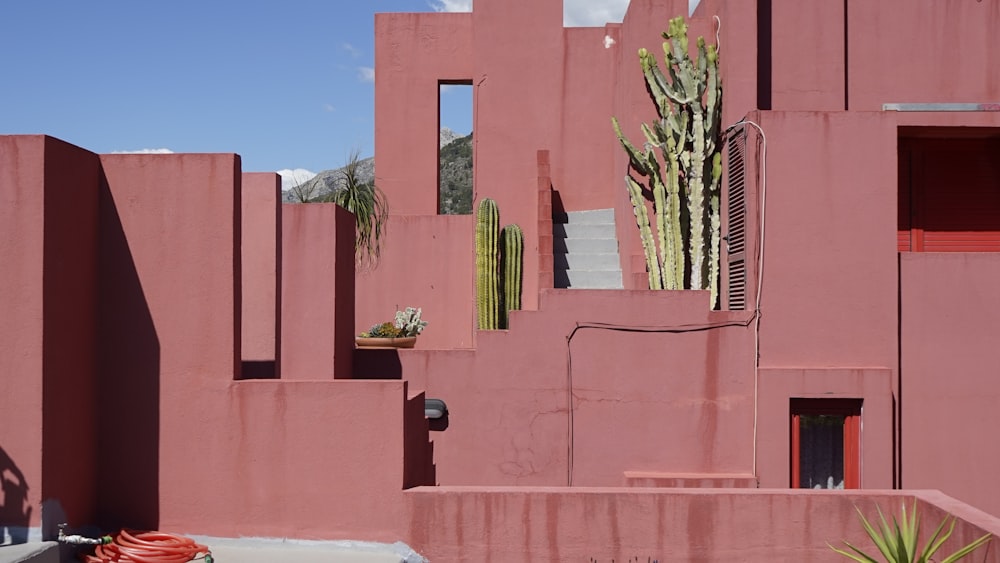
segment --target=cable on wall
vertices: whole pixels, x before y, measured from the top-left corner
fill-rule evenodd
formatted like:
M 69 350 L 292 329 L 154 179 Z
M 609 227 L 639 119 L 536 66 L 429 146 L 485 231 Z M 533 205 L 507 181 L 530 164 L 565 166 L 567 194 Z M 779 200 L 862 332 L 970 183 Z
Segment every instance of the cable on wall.
M 566 336 L 567 372 L 567 461 L 567 486 L 573 486 L 574 465 L 575 457 L 575 427 L 573 397 L 572 363 L 571 342 L 578 331 L 585 329 L 592 329 L 622 332 L 649 333 L 668 333 L 677 334 L 699 332 L 730 327 L 749 327 L 756 317 L 756 310 L 743 320 L 727 321 L 715 323 L 685 324 L 671 325 L 626 325 L 597 322 L 576 322 L 572 331 Z
M 573 402 L 573 388 L 571 343 L 574 336 L 582 329 L 608 330 L 621 332 L 658 333 L 674 334 L 696 332 L 732 327 L 748 327 L 753 323 L 754 331 L 754 379 L 753 392 L 752 475 L 757 476 L 757 455 L 759 402 L 760 334 L 761 302 L 763 279 L 766 196 L 766 159 L 767 155 L 766 136 L 759 124 L 745 118 L 726 129 L 723 133 L 723 142 L 730 133 L 740 127 L 752 126 L 760 133 L 760 169 L 758 175 L 760 181 L 759 202 L 757 213 L 759 229 L 756 251 L 757 267 L 757 284 L 755 290 L 754 309 L 748 317 L 743 320 L 698 324 L 685 324 L 661 326 L 625 325 L 596 322 L 578 322 L 566 337 L 567 371 L 567 486 L 573 486 L 575 451 L 575 412 Z
M 759 173 L 760 185 L 759 205 L 757 211 L 757 216 L 759 228 L 757 250 L 757 281 L 754 306 L 754 368 L 753 435 L 752 474 L 756 477 L 758 454 L 757 448 L 758 436 L 760 350 L 760 320 L 762 316 L 761 301 L 763 278 L 765 234 L 766 190 L 766 159 L 767 155 L 766 136 L 760 125 L 745 118 L 726 129 L 723 134 L 723 140 L 735 129 L 748 126 L 754 127 L 760 133 L 760 169 Z

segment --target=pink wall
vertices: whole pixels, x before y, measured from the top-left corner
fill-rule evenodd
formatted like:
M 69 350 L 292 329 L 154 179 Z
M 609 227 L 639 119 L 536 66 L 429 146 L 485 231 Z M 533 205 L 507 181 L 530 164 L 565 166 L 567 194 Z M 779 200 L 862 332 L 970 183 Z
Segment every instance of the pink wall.
M 426 443 L 426 419 L 406 417 L 407 383 L 400 381 L 228 381 L 216 376 L 199 403 L 207 413 L 185 420 L 186 431 L 204 433 L 203 440 L 187 445 L 187 462 L 174 468 L 175 485 L 163 490 L 180 501 L 164 509 L 159 528 L 228 537 L 251 536 L 290 537 L 310 539 L 358 539 L 389 542 L 398 540 L 404 509 L 399 497 L 407 476 L 418 475 L 411 485 L 432 483 L 418 478 L 429 474 L 429 470 L 404 466 L 404 439 L 410 427 L 423 428 Z M 414 399 L 422 405 L 422 395 Z
M 425 420 L 422 415 L 423 395 L 415 394 L 411 398 L 403 381 L 238 381 L 240 177 L 236 155 L 102 156 L 112 202 L 108 200 L 101 221 L 108 249 L 125 248 L 108 254 L 125 263 L 105 262 L 102 307 L 110 311 L 102 329 L 103 374 L 111 402 L 120 406 L 101 422 L 108 439 L 129 444 L 129 455 L 123 455 L 120 442 L 102 444 L 102 457 L 110 463 L 101 467 L 103 520 L 113 523 L 223 536 L 264 535 L 335 539 L 347 536 L 388 542 L 399 538 L 401 505 L 398 492 L 406 485 L 429 484 L 432 475 Z M 328 250 L 353 266 L 353 221 L 337 206 L 297 206 L 282 218 L 285 231 L 294 242 L 297 235 L 330 235 L 319 243 L 340 245 Z M 285 265 L 291 275 L 299 271 L 308 254 L 284 249 Z M 350 288 L 351 276 L 330 278 L 316 297 L 335 292 L 334 283 Z M 336 286 L 336 294 L 352 303 L 351 293 Z M 337 333 L 337 339 L 350 345 L 350 335 Z M 285 360 L 295 351 L 286 347 Z M 286 319 L 285 328 L 298 326 Z
M 1000 51 L 1000 39 L 994 31 L 1000 26 L 1000 10 L 994 2 L 970 2 L 948 3 L 926 1 L 892 0 L 881 2 L 850 0 L 847 5 L 850 30 L 849 46 L 849 101 L 851 110 L 880 110 L 883 103 L 972 102 L 997 102 L 1000 98 L 1000 66 L 995 58 Z M 920 53 L 920 56 L 898 56 L 904 53 Z
M 438 142 L 439 128 L 438 101 L 440 80 L 469 80 L 473 79 L 472 15 L 467 13 L 439 14 L 375 14 L 376 119 L 375 124 L 375 149 L 377 155 L 393 155 L 388 158 L 380 158 L 376 174 L 376 184 L 386 193 L 392 214 L 409 215 L 436 215 L 438 210 Z
M 1000 498 L 984 492 L 982 484 L 989 482 L 1000 468 L 1000 457 L 991 445 L 1000 417 L 995 407 L 998 357 L 995 337 L 1000 329 L 1000 303 L 994 290 L 1000 271 L 1000 262 L 994 254 L 972 253 L 968 254 L 902 253 L 900 257 L 901 310 L 903 320 L 901 336 L 902 458 L 902 487 L 937 487 L 948 494 L 994 514 L 1000 513 Z
M 876 505 L 886 513 L 899 513 L 902 502 L 911 507 L 915 496 L 926 527 L 938 523 L 946 511 L 954 511 L 960 517 L 953 536 L 941 549 L 946 555 L 987 532 L 1000 533 L 1000 521 L 934 491 L 900 493 L 877 491 L 862 495 L 854 493 L 757 490 L 608 489 L 604 488 L 483 488 L 440 487 L 415 489 L 405 494 L 410 513 L 409 534 L 411 545 L 431 560 L 512 562 L 531 561 L 727 561 L 832 562 L 844 560 L 827 546 L 845 539 L 872 553 L 877 551 L 866 537 L 855 510 L 855 504 L 870 518 L 877 518 Z M 972 560 L 999 561 L 1000 554 L 990 546 L 974 553 Z
M 713 323 L 744 323 L 748 314 L 709 312 L 704 292 L 633 292 L 548 290 L 543 292 L 539 310 L 514 313 L 509 331 L 479 331 L 476 351 L 399 351 L 398 360 L 405 377 L 429 396 L 446 400 L 450 413 L 448 430 L 434 434 L 437 482 L 447 485 L 564 485 L 569 481 L 570 445 L 573 441 L 573 483 L 579 485 L 624 485 L 626 471 L 657 471 L 665 473 L 749 473 L 752 465 L 753 365 L 751 332 L 742 325 L 685 334 L 629 332 L 628 328 L 673 330 Z M 572 382 L 573 424 L 569 425 L 569 382 Z M 575 329 L 592 318 L 607 325 Z M 649 311 L 661 311 L 660 321 L 651 321 Z
M 613 206 L 612 194 L 608 181 L 614 177 L 616 187 L 624 188 L 622 169 L 616 169 L 614 155 L 619 146 L 610 124 L 610 115 L 605 108 L 611 108 L 614 101 L 619 49 L 616 45 L 604 46 L 605 35 L 620 41 L 620 26 L 613 25 L 606 28 L 568 28 L 563 30 L 564 52 L 560 73 L 549 76 L 545 82 L 555 83 L 559 89 L 556 107 L 560 108 L 559 119 L 559 137 L 551 144 L 537 145 L 538 148 L 552 149 L 552 174 L 563 206 L 568 210 L 604 209 Z M 513 111 L 517 106 L 508 102 L 505 112 Z M 638 69 L 638 59 L 633 53 L 635 68 Z M 600 107 L 606 111 L 594 111 Z
M 127 523 L 141 527 L 154 527 L 161 521 L 201 501 L 190 485 L 190 462 L 209 446 L 204 439 L 216 416 L 198 403 L 210 378 L 222 376 L 227 382 L 239 374 L 240 305 L 239 294 L 240 170 L 237 155 L 101 155 L 108 191 L 102 203 L 102 273 L 101 302 L 101 375 L 106 404 L 120 406 L 113 410 L 101 410 L 101 482 L 103 519 L 111 523 Z M 127 455 L 122 453 L 122 444 L 129 444 Z
M 355 308 L 354 303 L 354 233 L 355 227 L 354 216 L 343 208 L 332 204 L 282 204 L 282 211 L 282 321 L 281 344 L 282 348 L 281 373 L 284 379 L 314 379 L 349 378 L 352 371 Z
M 97 476 L 96 400 L 99 396 L 95 329 L 99 312 L 95 300 L 99 278 L 97 266 L 98 244 L 99 159 L 92 153 L 50 137 L 45 137 L 44 237 L 42 282 L 43 356 L 43 460 L 42 491 L 43 502 L 55 504 L 42 532 L 48 537 L 55 533 L 53 518 L 57 517 L 59 507 L 68 519 L 81 520 L 93 518 L 99 494 L 94 486 Z
M 0 323 L 0 340 L 6 349 L 21 352 L 0 354 L 0 371 L 7 375 L 0 379 L 0 419 L 4 430 L 1 461 L 7 476 L 0 475 L 5 482 L 19 483 L 19 494 L 5 494 L 5 525 L 37 525 L 40 521 L 39 507 L 42 497 L 43 333 L 43 265 L 45 176 L 44 172 L 45 136 L 15 137 L 0 137 L 2 160 L 0 164 L 0 193 L 6 205 L 0 205 L 0 259 L 4 265 L 5 280 L 0 297 L 6 322 Z
M 417 348 L 472 348 L 475 317 L 475 302 L 474 293 L 475 229 L 473 216 L 417 216 L 393 215 L 390 219 L 380 261 L 376 268 L 358 272 L 356 279 L 356 297 L 355 334 L 369 329 L 373 324 L 393 320 L 395 312 L 409 306 L 422 308 L 422 318 L 430 323 L 416 343 Z
M 772 0 L 770 4 L 772 25 L 771 47 L 771 105 L 769 109 L 790 111 L 795 110 L 834 111 L 847 109 L 845 98 L 845 3 L 825 0 Z M 864 56 L 864 51 L 858 51 L 855 56 Z
M 998 464 L 985 444 L 991 440 L 992 336 L 999 323 L 988 283 L 1000 274 L 993 257 L 896 254 L 897 125 L 995 125 L 997 116 L 778 111 L 753 113 L 767 134 L 765 243 L 759 335 L 750 311 L 711 312 L 704 292 L 542 290 L 548 270 L 536 258 L 550 252 L 548 180 L 567 207 L 616 205 L 619 217 L 630 212 L 619 185 L 624 153 L 615 147 L 607 118 L 619 114 L 632 136 L 653 111 L 632 58 L 638 46 L 657 47 L 664 22 L 684 3 L 636 0 L 621 26 L 562 31 L 560 2 L 482 2 L 473 14 L 379 15 L 376 26 L 379 179 L 394 208 L 381 266 L 354 279 L 351 217 L 333 205 L 288 206 L 282 213 L 281 244 L 243 226 L 242 214 L 277 219 L 273 174 L 242 176 L 237 155 L 95 155 L 46 137 L 0 137 L 0 198 L 0 260 L 6 265 L 0 305 L 11 320 L 0 325 L 0 369 L 16 375 L 0 383 L 0 423 L 9 430 L 0 443 L 8 475 L 22 474 L 32 506 L 51 496 L 66 506 L 69 518 L 209 534 L 409 540 L 440 560 L 671 556 L 712 560 L 750 553 L 799 560 L 833 560 L 828 533 L 857 529 L 850 507 L 858 495 L 761 491 L 739 494 L 638 490 L 401 490 L 420 485 L 618 486 L 646 478 L 657 484 L 753 484 L 782 487 L 788 483 L 790 397 L 863 398 L 862 486 L 935 486 L 994 512 L 1000 505 L 986 487 Z M 848 95 L 852 108 L 877 109 L 887 101 L 991 101 L 996 85 L 979 59 L 976 76 L 953 52 L 989 54 L 995 9 L 973 4 L 946 14 L 930 6 L 907 10 L 894 0 L 877 8 L 849 1 Z M 506 331 L 473 331 L 473 217 L 436 217 L 437 81 L 468 79 L 476 85 L 476 195 L 498 199 L 502 223 L 519 222 L 526 232 L 525 305 Z M 774 1 L 773 99 L 788 108 L 839 107 L 837 58 L 843 36 L 821 34 L 811 9 Z M 712 13 L 720 13 L 729 124 L 752 107 L 757 69 L 752 2 L 705 0 L 692 26 L 693 35 L 713 33 Z M 240 381 L 243 327 L 264 327 L 265 309 L 244 309 L 242 293 L 264 295 L 280 281 L 268 270 L 243 269 L 241 248 L 282 255 L 280 333 L 284 381 Z M 431 324 L 415 350 L 382 353 L 380 362 L 351 348 L 351 336 L 405 306 L 420 306 Z M 905 77 L 860 54 L 917 51 L 917 37 L 948 44 L 926 68 L 953 82 L 928 90 L 912 68 Z M 948 500 L 921 493 L 924 503 L 963 514 L 962 538 L 997 522 Z M 421 392 L 449 403 L 448 428 L 429 439 Z M 635 247 L 623 237 L 623 261 L 628 267 Z M 980 410 L 972 425 L 946 422 Z M 841 8 L 813 3 L 834 21 Z M 801 42 L 809 63 L 788 54 Z M 598 43 L 606 33 L 618 41 L 611 50 Z M 932 30 L 911 18 L 948 23 Z M 398 381 L 336 381 L 354 376 Z M 606 78 L 615 86 L 583 87 Z M 81 467 L 67 474 L 67 458 Z
M 242 342 L 243 377 L 260 376 L 280 376 L 275 371 L 280 364 L 280 337 L 281 253 L 277 243 L 281 240 L 280 176 L 273 173 L 242 173 L 241 214 Z M 258 374 L 250 373 L 256 369 L 262 370 Z
M 894 486 L 893 472 L 894 422 L 893 371 L 888 368 L 773 368 L 759 370 L 758 434 L 757 438 L 758 450 L 756 473 L 762 487 L 784 488 L 790 486 L 791 434 L 791 419 L 790 398 L 831 399 L 862 399 L 861 442 L 861 489 L 888 489 Z
M 897 363 L 896 208 L 896 128 L 891 115 L 875 113 L 825 113 L 761 112 L 759 121 L 767 136 L 765 227 L 760 363 L 766 367 L 882 367 L 895 369 Z
M 94 482 L 96 469 L 94 424 L 95 362 L 94 355 L 96 312 L 93 299 L 96 286 L 98 170 L 97 155 L 46 136 L 0 136 L 0 231 L 0 259 L 4 273 L 0 287 L 0 310 L 4 311 L 4 323 L 0 323 L 0 370 L 4 375 L 0 381 L 0 475 L 4 494 L 0 522 L 16 540 L 29 526 L 39 526 L 43 500 L 56 515 L 61 510 L 74 519 L 91 519 L 95 508 Z M 77 471 L 62 471 L 71 464 Z

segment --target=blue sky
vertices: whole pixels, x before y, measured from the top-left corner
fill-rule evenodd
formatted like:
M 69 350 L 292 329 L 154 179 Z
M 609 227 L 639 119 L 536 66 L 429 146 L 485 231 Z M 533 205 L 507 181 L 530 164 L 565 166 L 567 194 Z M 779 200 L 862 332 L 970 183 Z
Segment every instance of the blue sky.
M 315 171 L 341 166 L 353 148 L 365 156 L 373 154 L 373 35 L 374 12 L 468 11 L 472 0 L 296 0 L 268 1 L 176 0 L 161 3 L 144 0 L 3 0 L 0 5 L 0 134 L 48 134 L 99 153 L 164 149 L 174 152 L 239 152 L 245 171 L 278 171 L 298 168 Z M 566 25 L 601 25 L 608 21 L 620 21 L 629 0 L 565 0 L 564 13 Z M 471 95 L 468 88 L 444 93 L 442 124 L 465 134 L 471 129 Z

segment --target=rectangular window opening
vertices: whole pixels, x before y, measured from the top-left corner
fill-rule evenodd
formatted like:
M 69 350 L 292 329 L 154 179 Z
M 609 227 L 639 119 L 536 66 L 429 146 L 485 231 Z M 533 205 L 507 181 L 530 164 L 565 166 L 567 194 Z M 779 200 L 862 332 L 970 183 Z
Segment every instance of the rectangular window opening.
M 897 249 L 901 252 L 1000 252 L 1000 180 L 1000 168 L 996 164 L 1000 158 L 1000 128 L 986 127 L 908 127 L 898 129 L 898 222 Z
M 805 399 L 793 398 L 790 403 L 791 425 L 791 487 L 814 489 L 849 489 L 860 488 L 860 437 L 862 401 L 858 399 Z
M 439 80 L 438 113 L 439 146 L 438 153 L 438 213 L 443 215 L 452 214 L 471 214 L 473 197 L 473 147 L 472 136 L 473 114 L 473 89 L 471 80 Z

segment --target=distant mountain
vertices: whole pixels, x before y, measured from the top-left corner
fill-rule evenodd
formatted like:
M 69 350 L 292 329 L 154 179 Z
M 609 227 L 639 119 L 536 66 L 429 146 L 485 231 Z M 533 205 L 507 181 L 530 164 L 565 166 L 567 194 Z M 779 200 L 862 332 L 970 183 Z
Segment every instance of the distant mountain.
M 442 192 L 440 214 L 471 214 L 472 200 L 472 134 L 463 137 L 448 128 L 441 128 L 439 140 L 440 144 Z M 344 168 L 324 170 L 311 179 L 282 193 L 282 202 L 289 203 L 323 201 L 338 187 Z M 359 160 L 359 179 L 366 183 L 374 181 L 374 157 Z M 392 203 L 390 198 L 389 205 L 391 210 Z
M 440 189 L 439 214 L 472 214 L 472 186 L 473 182 L 472 149 L 472 133 L 466 136 L 457 138 L 440 149 Z
M 439 139 L 439 148 L 442 148 L 456 140 L 463 137 L 459 134 L 446 127 L 445 127 L 440 130 Z

